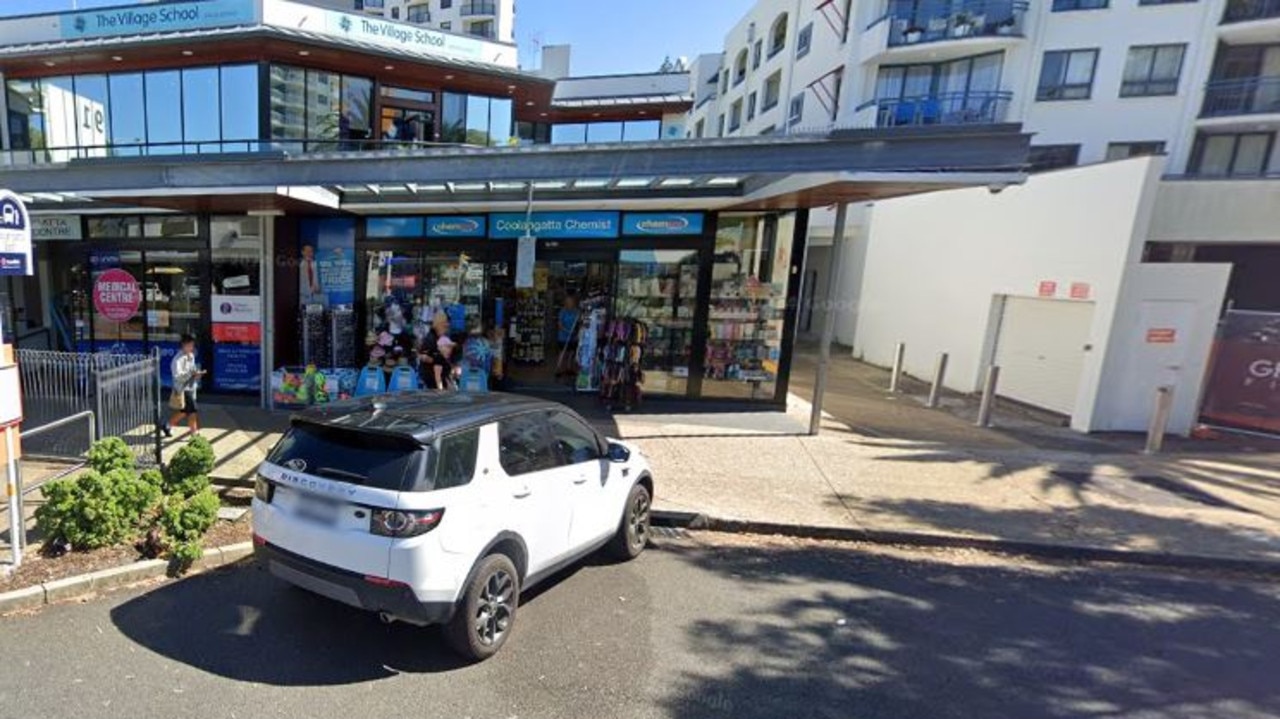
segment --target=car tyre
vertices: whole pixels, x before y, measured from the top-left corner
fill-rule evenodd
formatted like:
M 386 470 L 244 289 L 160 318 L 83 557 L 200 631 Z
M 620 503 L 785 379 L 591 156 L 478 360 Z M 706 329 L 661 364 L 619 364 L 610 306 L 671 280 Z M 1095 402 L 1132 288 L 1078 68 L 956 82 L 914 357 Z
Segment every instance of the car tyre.
M 493 554 L 484 558 L 475 568 L 461 598 L 459 607 L 450 621 L 444 628 L 444 636 L 452 648 L 468 661 L 482 661 L 494 655 L 505 643 L 513 629 L 520 596 L 520 580 L 517 569 L 511 559 L 502 554 Z
M 623 561 L 633 559 L 641 553 L 647 544 L 650 532 L 651 510 L 651 498 L 649 490 L 642 484 L 637 483 L 629 492 L 617 530 L 609 545 L 609 551 L 612 556 Z

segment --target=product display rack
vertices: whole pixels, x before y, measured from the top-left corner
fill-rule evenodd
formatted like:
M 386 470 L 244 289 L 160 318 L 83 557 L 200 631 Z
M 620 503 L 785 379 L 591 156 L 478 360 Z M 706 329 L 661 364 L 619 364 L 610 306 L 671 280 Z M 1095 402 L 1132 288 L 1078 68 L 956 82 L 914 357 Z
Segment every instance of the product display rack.
M 530 290 L 519 290 L 510 324 L 511 361 L 526 364 L 542 364 L 545 360 L 545 339 L 547 310 L 546 303 L 540 295 Z
M 645 322 L 634 319 L 613 319 L 606 323 L 599 353 L 601 366 L 600 377 L 600 398 L 610 409 L 620 406 L 629 411 L 641 403 L 644 378 L 643 366 L 649 335 L 649 327 Z

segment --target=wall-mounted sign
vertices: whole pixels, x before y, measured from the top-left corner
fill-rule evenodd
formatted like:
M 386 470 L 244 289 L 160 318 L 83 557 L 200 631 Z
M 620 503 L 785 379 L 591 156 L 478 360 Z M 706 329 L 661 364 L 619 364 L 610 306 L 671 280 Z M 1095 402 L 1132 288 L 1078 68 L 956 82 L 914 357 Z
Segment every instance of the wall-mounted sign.
M 1069 287 L 1069 298 L 1077 300 L 1088 300 L 1091 295 L 1091 284 L 1082 282 L 1072 282 Z
M 622 230 L 624 235 L 657 236 L 677 236 L 700 235 L 703 230 L 703 213 L 626 213 L 623 217 Z
M 257 22 L 256 0 L 201 0 L 197 1 L 110 8 L 66 14 L 59 17 L 59 26 L 62 39 L 72 39 L 167 32 L 250 24 Z
M 286 0 L 264 0 L 263 20 L 265 24 L 322 34 L 332 37 L 376 45 L 396 50 L 413 51 L 456 59 L 487 63 L 513 68 L 517 66 L 516 46 L 432 30 L 419 26 L 360 14 L 320 8 Z
M 531 219 L 527 219 L 525 213 L 497 213 L 490 215 L 489 236 L 493 238 L 518 238 L 527 234 L 543 239 L 567 239 L 616 238 L 619 233 L 619 212 L 593 211 L 567 212 L 533 212 Z
M 429 237 L 462 238 L 481 238 L 486 236 L 487 219 L 483 214 L 473 216 L 450 216 L 430 217 L 426 218 L 425 234 Z
M 1147 344 L 1172 344 L 1177 342 L 1177 332 L 1176 328 L 1160 327 L 1155 328 L 1148 328 L 1146 331 L 1145 340 Z
M 213 323 L 256 323 L 261 322 L 262 314 L 260 297 L 255 295 L 248 296 L 242 295 L 226 295 L 214 294 L 211 301 L 212 319 Z
M 0 190 L 0 275 L 29 275 L 33 273 L 32 250 L 32 235 L 30 219 L 25 206 L 17 195 L 7 190 Z
M 1044 298 L 1051 298 L 1056 296 L 1057 292 L 1057 282 L 1050 280 L 1043 280 L 1039 282 L 1037 289 L 1037 296 Z
M 73 241 L 82 239 L 82 232 L 80 218 L 74 215 L 44 215 L 32 217 L 32 236 L 34 241 Z
M 124 269 L 112 268 L 100 273 L 93 284 L 93 302 L 98 314 L 106 320 L 119 323 L 128 321 L 136 315 L 142 302 L 142 291 L 136 279 Z

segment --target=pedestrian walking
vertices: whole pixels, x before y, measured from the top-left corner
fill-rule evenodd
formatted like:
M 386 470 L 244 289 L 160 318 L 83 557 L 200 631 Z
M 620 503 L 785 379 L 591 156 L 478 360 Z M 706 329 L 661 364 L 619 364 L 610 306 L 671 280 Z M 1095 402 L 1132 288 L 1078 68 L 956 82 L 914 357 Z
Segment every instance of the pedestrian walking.
M 171 362 L 172 390 L 169 403 L 173 413 L 164 432 L 166 436 L 171 436 L 171 427 L 186 419 L 189 431 L 183 436 L 188 438 L 199 431 L 198 407 L 196 402 L 200 378 L 207 372 L 199 368 L 195 355 L 196 341 L 192 335 L 183 335 L 180 340 L 180 349 Z

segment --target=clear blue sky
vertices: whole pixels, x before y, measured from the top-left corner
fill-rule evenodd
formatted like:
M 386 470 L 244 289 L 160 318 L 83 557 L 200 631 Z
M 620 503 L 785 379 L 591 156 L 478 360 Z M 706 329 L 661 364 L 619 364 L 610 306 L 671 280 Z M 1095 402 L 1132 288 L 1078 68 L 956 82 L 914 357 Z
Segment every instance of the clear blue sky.
M 751 0 L 552 0 L 517 0 L 517 40 L 521 49 L 521 64 L 526 67 L 536 66 L 538 44 L 567 44 L 573 45 L 572 70 L 575 75 L 588 75 L 647 71 L 657 69 L 665 56 L 687 56 L 691 59 L 699 53 L 718 51 L 727 32 L 752 4 Z M 72 7 L 72 0 L 0 0 L 0 15 L 64 11 Z M 128 0 L 78 0 L 80 9 L 111 5 L 128 4 Z

